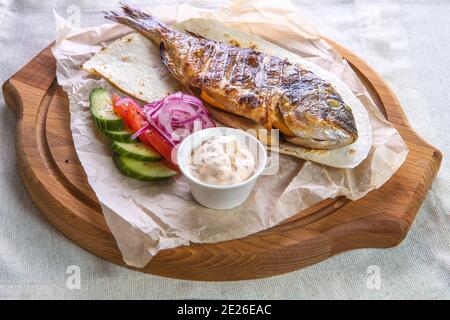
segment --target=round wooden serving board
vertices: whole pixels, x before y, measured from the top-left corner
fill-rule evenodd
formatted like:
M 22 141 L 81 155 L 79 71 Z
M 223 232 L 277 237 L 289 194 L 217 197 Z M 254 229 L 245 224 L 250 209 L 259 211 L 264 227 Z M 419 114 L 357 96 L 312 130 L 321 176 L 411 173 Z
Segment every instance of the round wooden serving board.
M 352 53 L 333 42 L 329 41 L 351 64 L 368 87 L 390 122 L 396 127 L 406 142 L 410 150 L 407 160 L 386 184 L 357 201 L 350 201 L 343 198 L 326 200 L 304 211 L 275 227 L 242 239 L 211 244 L 196 244 L 162 251 L 144 268 L 138 271 L 169 277 L 196 280 L 234 280 L 260 278 L 288 272 L 310 265 L 347 250 L 372 247 L 392 247 L 400 243 L 407 233 L 441 163 L 442 153 L 423 140 L 411 129 L 396 97 L 381 78 L 371 68 Z M 3 91 L 6 103 L 17 116 L 16 147 L 19 170 L 24 184 L 33 201 L 40 211 L 54 226 L 75 243 L 96 255 L 117 264 L 125 266 L 115 241 L 106 224 L 96 197 L 88 182 L 73 145 L 69 122 L 69 104 L 67 96 L 55 80 L 55 61 L 48 47 L 37 56 L 3 85 Z

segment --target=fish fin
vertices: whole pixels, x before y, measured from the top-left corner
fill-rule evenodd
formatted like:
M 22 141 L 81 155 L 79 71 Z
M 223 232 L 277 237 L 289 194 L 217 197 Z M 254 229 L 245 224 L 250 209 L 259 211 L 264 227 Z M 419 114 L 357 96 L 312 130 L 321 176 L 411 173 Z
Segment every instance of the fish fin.
M 163 40 L 160 44 L 159 51 L 160 49 L 160 57 L 163 64 L 167 69 L 175 78 L 180 79 L 180 75 L 175 66 L 172 62 L 166 50 L 165 44 Z
M 121 0 L 120 5 L 123 12 L 108 11 L 104 11 L 104 15 L 106 19 L 113 21 L 117 23 L 123 24 L 133 29 L 142 33 L 157 42 L 160 41 L 161 33 L 167 31 L 167 27 L 165 26 L 159 21 L 152 16 L 146 13 L 135 6 L 125 2 Z
M 197 38 L 202 39 L 208 40 L 208 39 L 195 32 L 185 29 L 185 32 L 190 35 Z

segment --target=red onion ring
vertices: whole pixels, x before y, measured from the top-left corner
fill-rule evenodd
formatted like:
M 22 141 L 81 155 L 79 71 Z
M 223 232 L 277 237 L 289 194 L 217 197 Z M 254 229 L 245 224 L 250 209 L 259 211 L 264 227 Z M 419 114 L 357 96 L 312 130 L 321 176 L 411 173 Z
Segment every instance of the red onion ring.
M 188 135 L 199 129 L 203 129 L 215 127 L 215 123 L 210 119 L 208 111 L 197 97 L 178 92 L 164 98 L 142 106 L 143 115 L 149 123 L 132 135 L 133 140 L 151 128 L 158 131 L 164 138 L 174 146 L 182 141 Z M 122 104 L 131 104 L 135 106 L 139 109 L 140 108 L 134 100 L 128 97 L 120 98 L 116 103 L 116 107 Z M 197 127 L 196 123 L 201 123 Z

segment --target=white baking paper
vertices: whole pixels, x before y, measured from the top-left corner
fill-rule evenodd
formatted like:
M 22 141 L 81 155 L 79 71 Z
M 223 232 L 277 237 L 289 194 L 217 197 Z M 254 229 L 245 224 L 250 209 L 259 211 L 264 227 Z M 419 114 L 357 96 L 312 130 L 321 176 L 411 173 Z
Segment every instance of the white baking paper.
M 256 34 L 317 64 L 341 78 L 352 90 L 368 111 L 373 130 L 373 146 L 367 159 L 354 169 L 348 170 L 332 168 L 287 156 L 280 156 L 280 167 L 277 175 L 261 176 L 250 198 L 241 206 L 233 210 L 219 211 L 204 208 L 194 201 L 184 178 L 179 176 L 170 180 L 157 182 L 142 182 L 120 175 L 112 161 L 112 153 L 107 143 L 95 130 L 89 111 L 88 95 L 93 87 L 107 84 L 80 69 L 81 64 L 110 42 L 130 32 L 128 28 L 115 24 L 107 24 L 90 28 L 73 28 L 56 14 L 57 37 L 53 53 L 57 61 L 57 79 L 70 98 L 71 126 L 75 148 L 88 180 L 102 207 L 105 218 L 117 242 L 125 262 L 131 266 L 142 267 L 161 250 L 194 243 L 209 243 L 229 240 L 246 236 L 271 227 L 324 199 L 344 196 L 352 200 L 358 199 L 387 181 L 405 160 L 408 152 L 406 145 L 398 133 L 385 119 L 374 103 L 369 93 L 346 61 L 324 41 L 320 39 L 314 28 L 297 12 L 295 7 L 287 0 L 267 1 L 246 1 L 232 1 L 218 9 L 212 10 L 187 5 L 161 6 L 147 8 L 149 12 L 169 24 L 192 18 L 211 18 L 216 19 L 228 26 Z

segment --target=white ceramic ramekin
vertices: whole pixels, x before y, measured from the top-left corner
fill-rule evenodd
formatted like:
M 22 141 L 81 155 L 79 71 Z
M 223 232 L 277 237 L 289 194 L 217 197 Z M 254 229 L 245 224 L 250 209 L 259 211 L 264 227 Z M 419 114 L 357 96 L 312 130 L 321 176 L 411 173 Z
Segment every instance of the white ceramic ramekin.
M 264 171 L 267 160 L 266 148 L 253 136 L 243 131 L 230 128 L 220 127 L 215 127 L 198 131 L 185 138 L 178 147 L 177 156 L 177 161 L 182 173 L 186 178 L 190 187 L 190 190 L 194 198 L 203 206 L 214 209 L 230 209 L 238 206 L 245 202 L 249 196 L 260 174 Z M 188 161 L 194 150 L 211 137 L 218 135 L 233 135 L 239 140 L 244 142 L 249 148 L 256 160 L 256 166 L 254 174 L 246 180 L 237 184 L 221 186 L 208 184 L 197 179 L 190 174 L 188 167 Z

